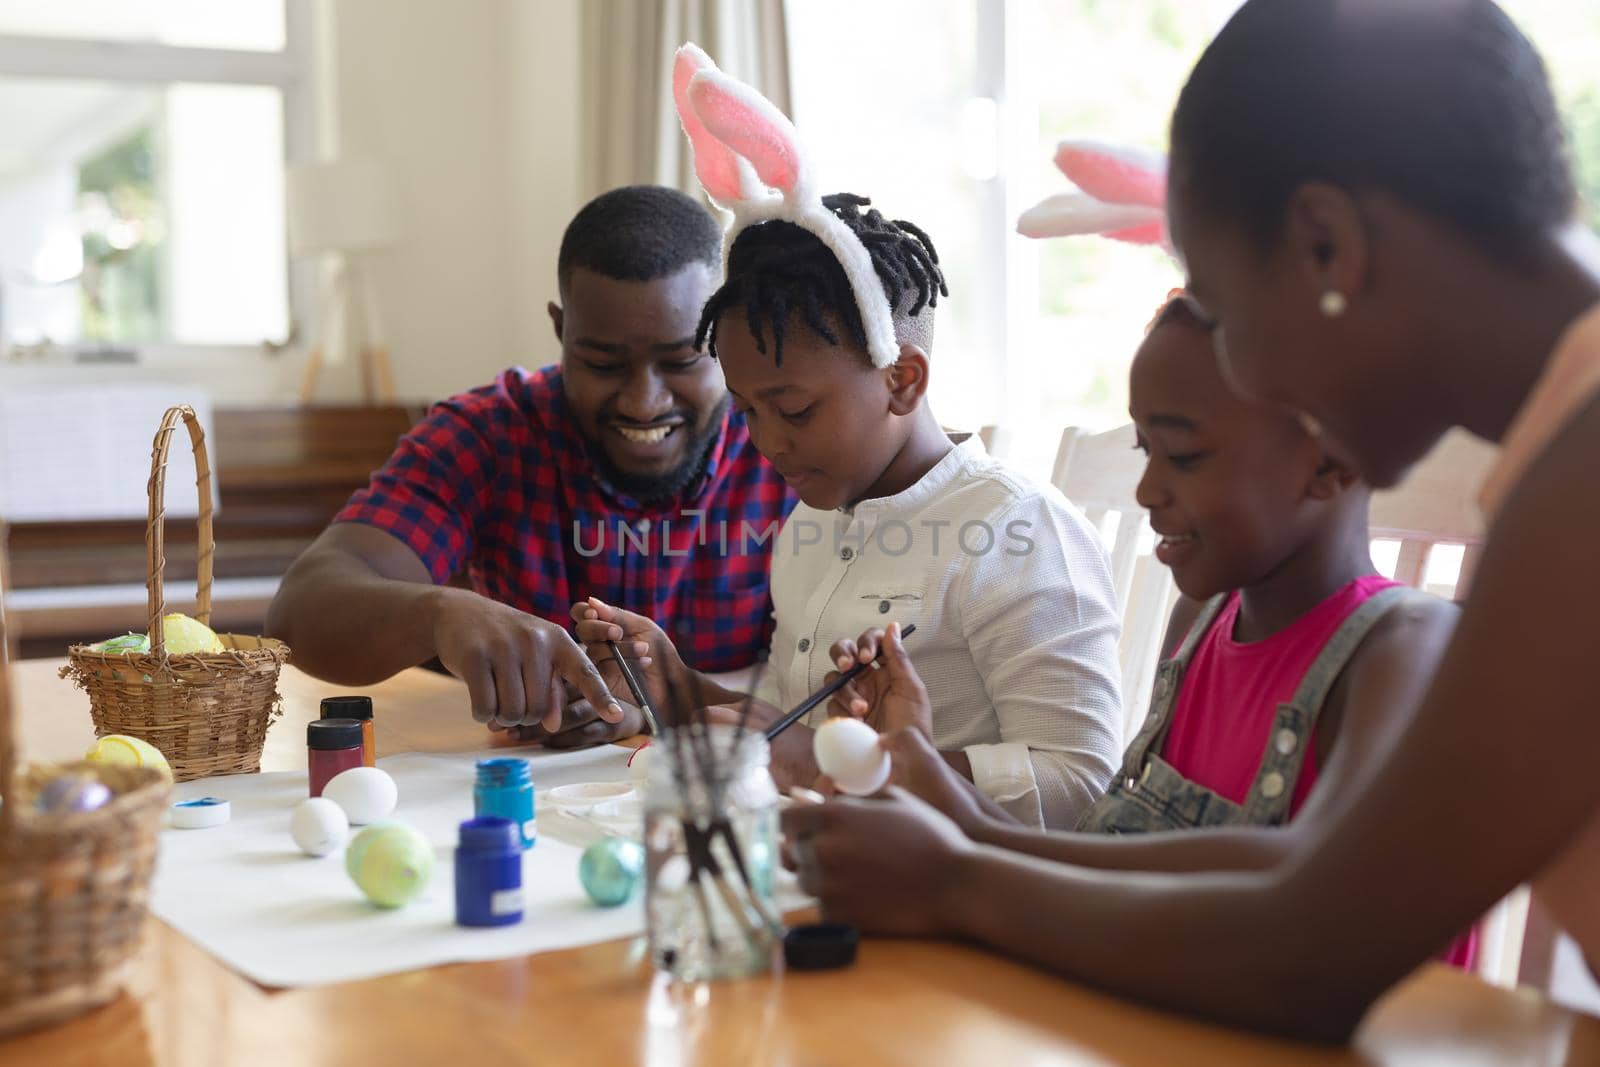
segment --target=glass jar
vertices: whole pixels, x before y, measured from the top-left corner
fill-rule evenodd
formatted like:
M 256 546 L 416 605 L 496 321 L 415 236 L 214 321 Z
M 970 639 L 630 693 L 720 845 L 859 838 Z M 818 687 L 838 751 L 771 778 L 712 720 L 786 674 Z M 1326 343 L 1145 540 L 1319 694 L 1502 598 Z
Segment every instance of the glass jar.
M 782 928 L 774 898 L 774 867 L 778 853 L 778 794 L 768 770 L 769 749 L 759 730 L 737 734 L 731 726 L 707 727 L 698 745 L 684 726 L 681 740 L 668 735 L 657 740 L 645 783 L 646 913 L 651 955 L 657 968 L 685 981 L 738 977 L 770 971 L 781 943 Z M 726 783 L 720 790 L 709 782 L 704 752 L 710 746 L 718 776 Z M 709 855 L 714 862 L 693 878 L 695 855 Z

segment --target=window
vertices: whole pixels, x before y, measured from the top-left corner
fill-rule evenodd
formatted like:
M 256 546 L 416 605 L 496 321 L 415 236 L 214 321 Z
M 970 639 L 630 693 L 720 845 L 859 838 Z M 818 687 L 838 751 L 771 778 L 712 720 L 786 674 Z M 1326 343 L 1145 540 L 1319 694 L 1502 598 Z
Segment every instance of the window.
M 282 341 L 289 331 L 290 290 L 284 223 L 284 160 L 297 106 L 299 0 L 50 0 L 0 0 L 0 118 L 7 132 L 0 146 L 0 348 L 17 361 L 66 349 L 121 350 L 189 346 L 210 349 Z
M 795 118 L 816 156 L 826 185 L 873 195 L 885 209 L 924 224 L 938 242 L 953 294 L 939 322 L 932 404 L 945 423 L 970 427 L 998 421 L 1011 431 L 1011 456 L 1037 474 L 1047 474 L 1062 429 L 1070 424 L 1101 430 L 1127 421 L 1127 366 L 1151 314 L 1182 275 L 1160 250 L 1097 240 L 1029 241 L 1012 233 L 1019 212 L 1069 185 L 1050 163 L 1057 141 L 1088 137 L 1164 149 L 1171 109 L 1191 66 L 1240 0 L 874 0 L 807 0 L 789 6 Z M 1565 0 L 1501 0 L 1546 56 L 1570 130 L 1586 203 L 1600 202 L 1600 66 L 1600 7 Z

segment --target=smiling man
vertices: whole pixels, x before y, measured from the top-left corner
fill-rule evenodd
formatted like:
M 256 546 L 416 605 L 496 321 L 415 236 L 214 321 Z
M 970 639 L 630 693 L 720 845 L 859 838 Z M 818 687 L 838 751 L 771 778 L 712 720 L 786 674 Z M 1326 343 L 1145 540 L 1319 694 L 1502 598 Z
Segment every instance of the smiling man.
M 301 669 L 339 684 L 367 684 L 434 657 L 469 685 L 475 718 L 494 726 L 529 726 L 523 733 L 560 743 L 589 743 L 637 732 L 641 724 L 634 708 L 607 707 L 607 690 L 564 627 L 572 601 L 592 595 L 659 619 L 675 634 L 684 657 L 700 670 L 719 671 L 746 666 L 771 636 L 768 578 L 772 533 L 795 499 L 752 445 L 742 418 L 731 413 L 720 367 L 694 344 L 701 308 L 719 280 L 721 230 L 698 203 L 670 189 L 637 185 L 608 192 L 583 207 L 566 229 L 558 259 L 559 302 L 548 306 L 561 351 L 560 365 L 534 372 L 512 367 L 490 384 L 436 405 L 289 571 L 268 615 L 268 632 L 289 642 Z M 573 703 L 562 678 L 593 701 Z M 472 590 L 443 584 L 464 571 Z

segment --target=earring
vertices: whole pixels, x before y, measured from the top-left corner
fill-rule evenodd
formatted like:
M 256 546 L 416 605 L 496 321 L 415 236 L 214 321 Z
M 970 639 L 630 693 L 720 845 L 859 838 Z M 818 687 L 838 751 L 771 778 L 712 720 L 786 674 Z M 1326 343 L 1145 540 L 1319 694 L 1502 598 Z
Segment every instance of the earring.
M 1348 307 L 1347 297 L 1339 291 L 1330 289 L 1322 293 L 1319 302 L 1319 308 L 1326 317 L 1336 318 L 1342 315 Z

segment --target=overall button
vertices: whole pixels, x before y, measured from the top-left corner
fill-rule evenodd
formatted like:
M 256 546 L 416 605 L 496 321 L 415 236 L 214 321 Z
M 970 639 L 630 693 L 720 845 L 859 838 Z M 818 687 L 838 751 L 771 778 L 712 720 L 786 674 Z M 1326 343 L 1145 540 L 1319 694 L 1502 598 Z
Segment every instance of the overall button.
M 846 547 L 841 550 L 840 555 L 841 560 L 848 562 L 852 560 L 854 556 L 854 552 L 852 548 Z
M 1295 750 L 1298 744 L 1298 736 L 1293 729 L 1283 728 L 1276 734 L 1275 747 L 1280 754 L 1287 756 Z
M 1260 788 L 1261 795 L 1270 799 L 1275 798 L 1282 794 L 1285 788 L 1285 781 L 1283 775 L 1277 772 L 1271 772 L 1263 778 Z
M 887 614 L 890 609 L 890 602 L 886 600 L 879 601 L 878 610 L 880 614 Z
M 798 649 L 802 654 L 809 650 L 811 643 L 809 638 L 802 638 L 798 644 Z

